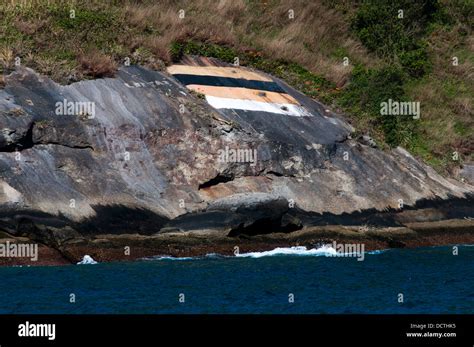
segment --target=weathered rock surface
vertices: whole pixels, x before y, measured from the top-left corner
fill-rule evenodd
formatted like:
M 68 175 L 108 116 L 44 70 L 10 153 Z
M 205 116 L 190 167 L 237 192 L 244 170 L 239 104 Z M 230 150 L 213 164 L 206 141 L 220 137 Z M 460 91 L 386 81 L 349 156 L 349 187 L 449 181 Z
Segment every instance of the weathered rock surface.
M 473 217 L 473 186 L 441 177 L 431 168 L 417 161 L 404 149 L 398 148 L 388 153 L 351 139 L 351 126 L 340 117 L 276 79 L 276 83 L 311 113 L 313 117 L 300 117 L 223 109 L 218 111 L 191 93 L 172 76 L 135 66 L 121 69 L 116 78 L 77 82 L 68 86 L 61 86 L 27 68 L 20 68 L 6 77 L 6 87 L 0 91 L 0 230 L 15 236 L 26 236 L 57 248 L 71 240 L 79 240 L 101 234 L 130 234 L 155 235 L 165 233 L 210 230 L 232 236 L 263 234 L 279 231 L 290 232 L 310 226 L 333 224 L 366 224 L 399 226 L 403 223 Z M 258 155 L 255 165 L 218 161 L 219 152 L 226 148 L 255 149 Z M 95 114 L 56 115 L 56 103 L 65 101 L 94 102 Z M 400 203 L 405 210 L 400 212 Z
M 465 163 L 460 171 L 459 176 L 465 181 L 472 185 L 474 184 L 474 163 Z

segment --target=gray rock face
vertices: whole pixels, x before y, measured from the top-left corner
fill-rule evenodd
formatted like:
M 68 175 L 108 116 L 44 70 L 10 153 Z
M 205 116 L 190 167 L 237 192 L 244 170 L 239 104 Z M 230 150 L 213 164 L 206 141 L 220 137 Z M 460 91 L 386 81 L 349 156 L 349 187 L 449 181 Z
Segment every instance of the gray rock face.
M 464 164 L 459 174 L 461 178 L 462 178 L 470 184 L 473 185 L 474 183 L 474 164 L 472 163 L 468 163 Z
M 260 220 L 297 225 L 292 219 L 282 216 L 292 211 L 304 214 L 336 215 L 414 205 L 421 200 L 457 198 L 462 200 L 474 191 L 474 186 L 443 178 L 399 147 L 390 154 L 349 139 L 352 129 L 342 118 L 329 112 L 320 104 L 304 96 L 277 79 L 273 80 L 311 113 L 313 117 L 290 117 L 285 115 L 223 109 L 218 111 L 191 93 L 171 76 L 137 67 L 120 69 L 117 78 L 78 82 L 68 86 L 61 86 L 23 67 L 6 77 L 6 88 L 0 91 L 0 228 L 10 232 L 20 232 L 29 225 L 71 229 L 84 233 L 118 233 L 133 232 L 153 234 L 161 231 L 212 228 L 227 230 L 244 227 Z M 218 160 L 225 149 L 255 149 L 258 159 L 253 163 Z M 75 103 L 71 112 L 57 105 Z M 93 108 L 82 107 L 78 102 L 94 104 Z

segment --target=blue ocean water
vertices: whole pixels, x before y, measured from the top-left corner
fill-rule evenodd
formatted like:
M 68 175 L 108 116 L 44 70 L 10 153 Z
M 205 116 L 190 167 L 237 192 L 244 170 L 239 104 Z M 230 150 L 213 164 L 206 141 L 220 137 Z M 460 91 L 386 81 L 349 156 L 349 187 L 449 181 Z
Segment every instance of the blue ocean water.
M 201 258 L 176 260 L 161 259 L 89 265 L 54 266 L 46 267 L 0 267 L 0 313 L 176 313 L 289 313 L 474 313 L 474 247 L 467 245 L 459 245 L 459 255 L 453 255 L 453 247 L 436 247 L 412 249 L 394 249 L 377 252 L 366 253 L 364 261 L 348 257 L 332 257 L 316 252 L 311 255 L 278 255 L 258 257 L 226 257 L 210 256 Z M 70 303 L 70 293 L 75 294 L 76 303 Z M 289 303 L 290 294 L 294 295 L 294 303 Z M 398 302 L 399 294 L 403 294 L 403 303 Z M 180 294 L 184 294 L 184 302 L 179 302 Z

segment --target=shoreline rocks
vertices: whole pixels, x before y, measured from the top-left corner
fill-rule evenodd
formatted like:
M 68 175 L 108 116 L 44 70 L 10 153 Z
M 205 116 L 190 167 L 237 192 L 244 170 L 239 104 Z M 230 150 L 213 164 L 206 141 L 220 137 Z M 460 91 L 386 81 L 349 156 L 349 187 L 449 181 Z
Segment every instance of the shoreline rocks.
M 224 233 L 214 230 L 204 230 L 188 232 L 170 232 L 149 236 L 137 234 L 124 234 L 120 235 L 104 234 L 89 238 L 73 239 L 69 240 L 56 249 L 40 244 L 38 262 L 23 258 L 0 258 L 0 266 L 25 265 L 58 265 L 75 264 L 84 259 L 86 253 L 97 262 L 126 261 L 134 261 L 149 257 L 161 256 L 178 257 L 200 257 L 210 254 L 233 256 L 237 250 L 240 253 L 269 251 L 279 247 L 306 246 L 309 250 L 331 242 L 355 244 L 363 244 L 366 251 L 394 248 L 409 248 L 447 245 L 474 244 L 474 219 L 454 219 L 434 222 L 422 222 L 410 223 L 406 226 L 378 228 L 365 226 L 349 226 L 333 225 L 310 227 L 288 233 L 271 233 L 252 236 L 242 235 L 235 237 L 229 237 Z M 9 242 L 32 242 L 25 238 L 10 238 Z M 1 238 L 0 243 L 7 239 Z

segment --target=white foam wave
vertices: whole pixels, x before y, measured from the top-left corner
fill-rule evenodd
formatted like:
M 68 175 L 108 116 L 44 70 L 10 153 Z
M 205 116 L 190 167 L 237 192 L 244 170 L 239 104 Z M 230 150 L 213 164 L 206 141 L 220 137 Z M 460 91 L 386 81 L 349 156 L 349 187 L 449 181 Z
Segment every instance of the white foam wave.
M 268 251 L 256 252 L 242 253 L 235 255 L 235 257 L 244 258 L 258 258 L 270 256 L 279 256 L 283 255 L 298 256 L 324 256 L 328 257 L 349 256 L 352 254 L 344 254 L 338 253 L 330 244 L 316 248 L 308 249 L 304 246 L 284 247 L 278 248 Z M 161 256 L 157 256 L 142 258 L 142 260 L 173 260 L 177 261 L 186 260 L 213 259 L 219 259 L 234 258 L 234 256 L 229 256 L 213 253 L 209 253 L 204 256 L 196 257 L 183 257 Z M 373 255 L 382 254 L 388 250 L 374 250 L 364 253 L 367 254 Z M 353 253 L 353 257 L 359 254 Z
M 257 252 L 243 253 L 236 255 L 236 257 L 244 257 L 259 258 L 267 256 L 284 255 L 310 256 L 336 256 L 338 255 L 337 251 L 333 248 L 327 245 L 324 245 L 318 248 L 308 249 L 304 246 L 300 246 L 285 248 L 276 248 L 270 251 Z
M 189 257 L 182 257 L 164 256 L 150 256 L 152 257 L 147 257 L 140 259 L 143 260 L 147 261 L 162 260 L 190 260 L 195 259 L 197 258 Z
M 97 264 L 98 262 L 94 260 L 91 256 L 87 255 L 84 255 L 83 259 L 79 262 L 78 261 L 77 265 L 86 265 Z

